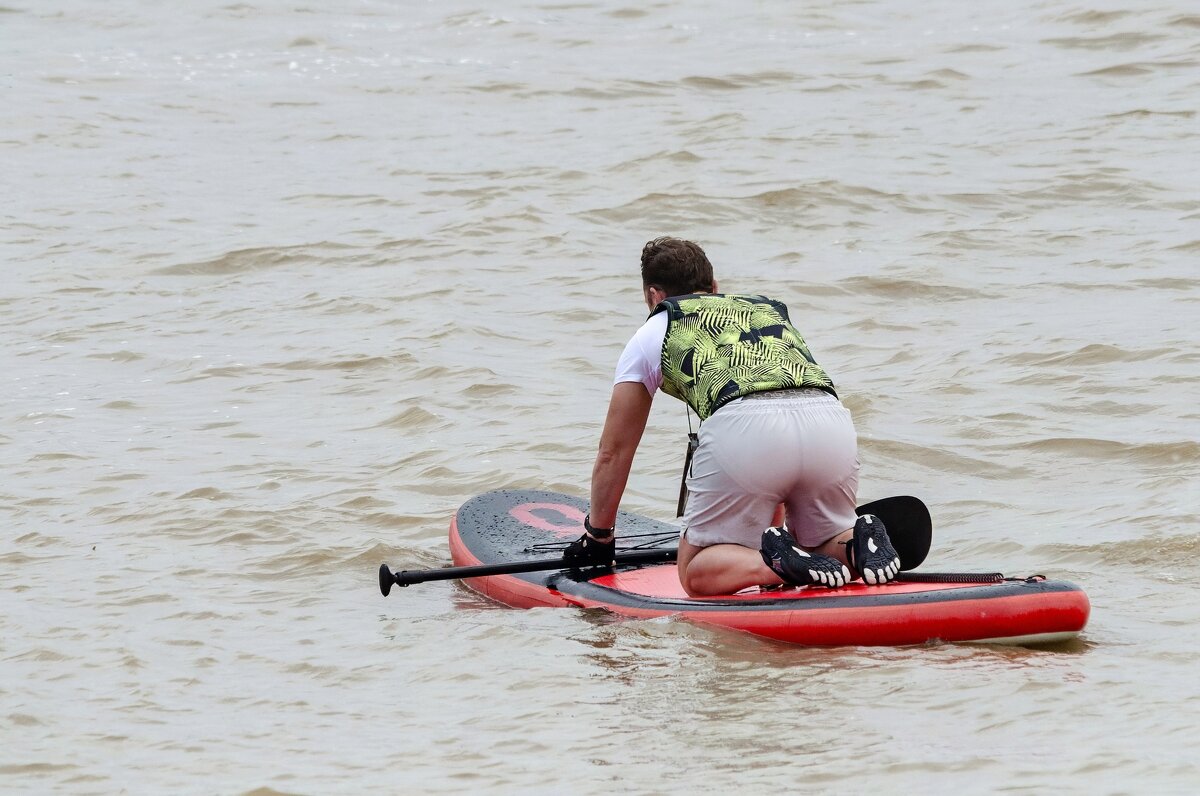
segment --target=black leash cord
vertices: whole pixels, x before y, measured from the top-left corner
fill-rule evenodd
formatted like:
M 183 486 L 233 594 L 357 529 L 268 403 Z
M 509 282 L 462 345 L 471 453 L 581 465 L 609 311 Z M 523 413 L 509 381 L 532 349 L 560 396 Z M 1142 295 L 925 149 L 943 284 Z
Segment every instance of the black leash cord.
M 923 572 L 899 572 L 896 577 L 896 581 L 919 583 L 1000 583 L 1006 580 L 1005 576 L 1001 573 L 945 573 Z

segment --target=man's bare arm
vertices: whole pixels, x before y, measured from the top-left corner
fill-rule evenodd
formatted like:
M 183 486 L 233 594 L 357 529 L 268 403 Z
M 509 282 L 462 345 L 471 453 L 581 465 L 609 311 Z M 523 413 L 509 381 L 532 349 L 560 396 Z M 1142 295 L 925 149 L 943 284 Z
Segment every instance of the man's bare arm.
M 628 479 L 633 459 L 647 423 L 652 401 L 652 397 L 643 384 L 636 382 L 622 382 L 614 386 L 592 474 L 591 489 L 590 520 L 594 528 L 610 528 L 614 526 L 618 507 Z

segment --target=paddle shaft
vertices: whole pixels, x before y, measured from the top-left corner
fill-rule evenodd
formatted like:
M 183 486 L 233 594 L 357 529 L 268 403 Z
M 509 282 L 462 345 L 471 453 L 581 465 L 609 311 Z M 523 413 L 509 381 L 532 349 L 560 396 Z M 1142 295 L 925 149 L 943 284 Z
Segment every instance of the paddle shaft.
M 561 557 L 554 558 L 486 565 L 451 567 L 429 570 L 403 571 L 391 573 L 386 564 L 380 566 L 380 589 L 386 597 L 392 585 L 404 586 L 431 581 L 448 580 L 563 569 L 568 568 Z M 676 558 L 677 549 L 663 549 L 617 553 L 615 559 L 617 565 L 647 565 L 673 562 Z

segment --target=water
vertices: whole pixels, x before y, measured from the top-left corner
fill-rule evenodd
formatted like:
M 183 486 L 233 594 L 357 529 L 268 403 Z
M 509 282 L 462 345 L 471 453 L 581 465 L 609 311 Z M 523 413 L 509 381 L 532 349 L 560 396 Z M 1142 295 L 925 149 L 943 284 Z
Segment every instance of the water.
M 1186 4 L 1021 2 L 593 3 L 232 2 L 155 4 L 8 1 L 0 11 L 2 340 L 3 610 L 0 614 L 0 789 L 10 792 L 349 793 L 390 786 L 440 793 L 845 790 L 1189 792 L 1200 788 L 1198 627 L 1200 396 L 1194 319 L 1200 297 L 1200 196 L 1196 195 L 1200 16 Z M 928 568 L 1039 572 L 1081 584 L 1094 604 L 1083 639 L 1048 651 L 941 645 L 915 649 L 802 650 L 673 620 L 616 622 L 587 612 L 505 610 L 448 583 L 377 594 L 374 569 L 442 565 L 448 517 L 470 496 L 507 485 L 584 493 L 617 353 L 643 315 L 636 269 L 641 243 L 663 233 L 695 238 L 710 252 L 723 287 L 781 297 L 854 413 L 860 432 L 863 498 L 915 492 L 933 508 L 937 536 Z M 678 404 L 658 399 L 623 507 L 664 518 L 672 514 L 686 422 Z

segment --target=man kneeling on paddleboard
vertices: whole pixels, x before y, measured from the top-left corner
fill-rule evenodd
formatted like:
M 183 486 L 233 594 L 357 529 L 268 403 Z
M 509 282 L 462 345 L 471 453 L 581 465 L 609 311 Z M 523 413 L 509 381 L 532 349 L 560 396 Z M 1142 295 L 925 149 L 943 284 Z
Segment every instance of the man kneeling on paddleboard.
M 858 466 L 856 434 L 850 414 L 840 403 L 830 378 L 813 358 L 782 303 L 763 296 L 720 294 L 708 257 L 696 243 L 665 236 L 646 243 L 641 255 L 642 291 L 651 314 L 622 352 L 592 475 L 590 512 L 585 519 L 585 533 L 568 547 L 563 559 L 572 566 L 609 565 L 614 561 L 617 509 L 658 388 L 686 402 L 701 420 L 698 442 L 686 479 L 687 500 L 677 561 L 681 584 L 691 597 L 730 594 L 748 587 L 778 585 L 841 587 L 858 576 L 871 585 L 893 581 L 901 565 L 881 520 L 873 516 L 855 517 Z

